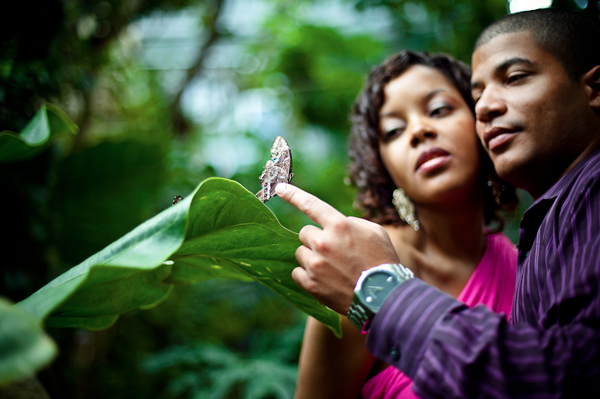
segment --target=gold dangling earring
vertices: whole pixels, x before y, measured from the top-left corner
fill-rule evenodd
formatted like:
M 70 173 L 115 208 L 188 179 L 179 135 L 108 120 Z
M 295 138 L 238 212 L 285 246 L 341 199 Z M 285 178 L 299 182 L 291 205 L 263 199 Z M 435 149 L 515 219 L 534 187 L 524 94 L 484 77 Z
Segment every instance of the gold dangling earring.
M 400 217 L 405 222 L 413 227 L 414 231 L 419 231 L 420 227 L 419 225 L 419 221 L 416 219 L 415 206 L 411 199 L 407 196 L 403 189 L 397 188 L 393 193 L 393 198 L 392 202 L 397 210 Z
M 499 183 L 497 181 L 493 180 L 490 178 L 487 183 L 487 185 L 491 188 L 494 199 L 497 204 L 500 205 L 501 201 L 502 200 L 500 198 L 504 189 L 503 185 L 502 188 Z

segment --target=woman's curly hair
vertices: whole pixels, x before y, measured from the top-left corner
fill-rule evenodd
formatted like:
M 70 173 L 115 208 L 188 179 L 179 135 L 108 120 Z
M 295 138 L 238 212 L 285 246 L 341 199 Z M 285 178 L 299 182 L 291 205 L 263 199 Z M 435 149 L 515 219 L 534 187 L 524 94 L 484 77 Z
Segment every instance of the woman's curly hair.
M 386 85 L 413 65 L 424 65 L 435 69 L 444 75 L 457 88 L 474 115 L 474 104 L 470 89 L 470 67 L 444 54 L 417 53 L 405 50 L 391 56 L 380 65 L 371 70 L 364 87 L 354 103 L 351 116 L 352 126 L 349 142 L 349 177 L 358 190 L 355 206 L 363 211 L 363 217 L 379 224 L 400 224 L 401 220 L 392 202 L 393 191 L 397 188 L 383 165 L 379 149 L 379 141 L 381 136 L 379 114 L 385 100 L 384 90 Z M 484 190 L 484 216 L 486 225 L 494 225 L 493 231 L 500 231 L 504 226 L 504 222 L 510 212 L 514 210 L 518 204 L 515 188 L 498 177 L 491 161 L 480 144 L 482 170 L 480 180 Z M 492 189 L 500 193 L 498 203 Z M 493 182 L 492 186 L 487 185 L 488 180 Z

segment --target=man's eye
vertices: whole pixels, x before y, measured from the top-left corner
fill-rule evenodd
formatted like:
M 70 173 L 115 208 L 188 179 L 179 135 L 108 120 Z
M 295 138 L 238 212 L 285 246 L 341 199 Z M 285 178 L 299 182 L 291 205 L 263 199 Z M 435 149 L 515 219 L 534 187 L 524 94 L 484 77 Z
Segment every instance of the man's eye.
M 506 83 L 509 84 L 516 82 L 524 78 L 529 75 L 522 73 L 516 73 L 518 74 L 513 74 L 508 76 L 506 80 Z

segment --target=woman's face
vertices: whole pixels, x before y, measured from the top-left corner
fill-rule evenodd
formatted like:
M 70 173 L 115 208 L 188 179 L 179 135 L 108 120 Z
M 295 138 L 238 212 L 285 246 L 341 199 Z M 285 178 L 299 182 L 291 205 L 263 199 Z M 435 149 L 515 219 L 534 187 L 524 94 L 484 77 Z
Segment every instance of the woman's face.
M 404 189 L 408 196 L 418 203 L 429 203 L 448 200 L 457 195 L 462 196 L 471 194 L 478 180 L 480 164 L 480 156 L 473 115 L 458 90 L 443 74 L 432 68 L 421 65 L 413 65 L 399 76 L 388 83 L 384 89 L 385 101 L 380 111 L 380 151 L 383 163 L 396 185 Z

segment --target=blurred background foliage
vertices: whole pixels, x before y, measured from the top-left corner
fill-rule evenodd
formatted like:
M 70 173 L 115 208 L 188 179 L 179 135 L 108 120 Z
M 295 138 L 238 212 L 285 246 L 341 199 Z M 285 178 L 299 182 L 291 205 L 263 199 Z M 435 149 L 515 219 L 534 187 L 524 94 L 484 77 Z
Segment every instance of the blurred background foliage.
M 203 179 L 213 175 L 235 179 L 251 190 L 259 191 L 259 177 L 274 136 L 284 135 L 293 149 L 295 184 L 326 200 L 347 215 L 352 215 L 353 189 L 344 183 L 349 110 L 371 66 L 381 62 L 387 55 L 405 48 L 447 52 L 468 63 L 474 41 L 484 26 L 511 10 L 517 10 L 527 0 L 311 0 L 48 0 L 31 2 L 11 2 L 11 11 L 4 10 L 0 27 L 0 130 L 19 131 L 45 101 L 61 107 L 81 127 L 78 136 L 62 139 L 48 151 L 28 161 L 0 165 L 0 180 L 3 229 L 0 295 L 19 301 L 171 204 L 174 195 L 186 195 Z M 216 280 L 177 289 L 165 303 L 152 310 L 127 313 L 114 327 L 100 332 L 54 328 L 48 331 L 60 348 L 60 356 L 37 376 L 52 398 L 290 398 L 293 392 L 305 317 L 270 291 L 257 284 Z M 310 221 L 277 198 L 268 204 L 285 226 L 296 231 Z M 583 0 L 555 0 L 553 6 L 581 10 L 598 22 L 599 2 Z M 507 231 L 514 241 L 519 234 L 516 222 Z M 547 7 L 552 0 L 529 0 Z M 522 211 L 530 200 L 525 195 Z

